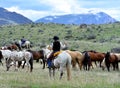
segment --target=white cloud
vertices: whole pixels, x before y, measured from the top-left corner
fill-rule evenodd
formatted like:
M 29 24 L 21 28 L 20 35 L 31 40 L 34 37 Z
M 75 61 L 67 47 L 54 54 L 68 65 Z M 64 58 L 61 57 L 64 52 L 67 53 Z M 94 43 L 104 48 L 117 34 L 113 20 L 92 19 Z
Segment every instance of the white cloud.
M 41 11 L 33 10 L 21 10 L 19 7 L 15 6 L 14 7 L 6 8 L 8 10 L 12 12 L 16 12 L 23 15 L 24 16 L 34 21 L 38 20 L 40 18 L 48 15 L 50 13 L 48 12 Z
M 54 12 L 65 13 L 71 13 L 72 11 L 72 9 L 80 7 L 80 5 L 78 5 L 77 0 L 53 0 L 55 1 L 51 0 L 45 0 L 41 2 L 46 5 L 51 7 L 51 11 L 53 12 L 54 10 Z
M 106 12 L 108 14 L 117 20 L 119 20 L 120 22 L 120 8 L 112 8 L 110 9 L 103 9 L 102 11 Z
M 94 13 L 102 11 L 103 12 L 104 12 L 108 14 L 114 18 L 120 21 L 120 16 L 119 18 L 120 14 L 120 8 L 106 8 L 108 9 L 102 8 L 96 8 L 90 7 L 92 8 L 86 8 L 82 6 L 84 2 L 78 2 L 78 0 L 53 0 L 55 1 L 51 0 L 40 0 L 39 3 L 44 6 L 48 6 L 49 7 L 48 10 L 42 11 L 44 10 L 40 11 L 42 10 L 37 11 L 39 10 L 30 10 L 32 9 L 23 10 L 17 6 L 13 6 L 5 9 L 8 9 L 9 11 L 13 11 L 21 14 L 30 19 L 34 21 L 37 20 L 42 17 L 50 15 L 57 15 L 72 14 L 87 13 L 91 11 L 92 12 L 96 12 Z

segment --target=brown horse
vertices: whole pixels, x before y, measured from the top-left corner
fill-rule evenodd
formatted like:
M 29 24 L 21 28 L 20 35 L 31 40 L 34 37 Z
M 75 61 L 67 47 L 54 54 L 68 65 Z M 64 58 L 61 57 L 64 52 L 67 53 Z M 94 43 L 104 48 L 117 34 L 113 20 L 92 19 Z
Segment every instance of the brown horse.
M 91 62 L 95 62 L 96 65 L 96 61 L 100 62 L 100 66 L 101 68 L 101 64 L 105 56 L 105 53 L 97 52 L 92 50 L 90 51 L 84 51 L 84 53 L 87 52 L 89 56 L 88 59 L 90 56 L 90 58 L 91 63 L 90 61 L 91 65 L 93 64 Z M 89 64 L 89 66 L 90 66 L 90 65 Z
M 12 50 L 17 50 L 18 49 L 17 45 L 13 44 L 12 44 L 8 46 L 7 45 L 7 49 Z
M 45 67 L 45 62 L 46 62 L 44 58 L 44 54 L 43 50 L 38 51 L 28 50 L 26 50 L 32 53 L 33 55 L 33 59 L 37 61 L 35 62 L 39 62 L 40 59 L 42 59 L 43 63 L 43 70 Z
M 117 70 L 119 69 L 118 62 L 118 57 L 113 53 L 107 52 L 105 56 L 105 64 L 107 68 L 108 71 L 110 71 L 110 65 L 111 63 L 113 67 L 113 71 L 114 70 L 118 69 Z
M 17 50 L 18 48 L 15 44 L 11 44 L 11 45 L 4 46 L 0 48 L 2 50 L 12 50 L 10 51 L 14 50 Z
M 36 62 L 39 62 L 40 59 L 42 59 L 43 65 L 43 70 L 45 67 L 45 63 L 46 61 L 44 57 L 44 53 L 43 50 L 38 51 L 28 50 L 27 51 L 31 53 L 32 53 L 33 57 L 33 60 L 36 60 Z M 19 62 L 18 65 L 19 68 L 22 63 L 20 62 Z M 23 69 L 24 67 L 26 62 L 25 61 L 22 67 Z
M 73 51 L 67 50 L 66 49 L 67 53 L 69 53 L 72 58 L 72 62 L 70 63 L 72 63 L 72 67 L 75 68 L 76 68 L 76 62 L 78 64 L 80 71 L 82 69 L 82 65 L 83 57 L 82 53 L 81 53 L 78 51 Z

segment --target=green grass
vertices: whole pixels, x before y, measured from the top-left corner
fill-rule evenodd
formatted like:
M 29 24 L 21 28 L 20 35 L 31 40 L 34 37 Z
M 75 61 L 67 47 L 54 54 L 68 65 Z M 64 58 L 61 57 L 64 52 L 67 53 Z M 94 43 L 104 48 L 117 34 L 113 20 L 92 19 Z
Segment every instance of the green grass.
M 91 71 L 85 71 L 83 70 L 79 71 L 78 69 L 76 70 L 71 69 L 72 73 L 72 79 L 69 81 L 67 81 L 66 72 L 65 73 L 63 76 L 63 77 L 60 81 L 59 78 L 59 72 L 60 71 L 56 70 L 56 74 L 55 79 L 51 78 L 50 80 L 48 73 L 48 69 L 46 68 L 43 70 L 41 65 L 38 63 L 34 62 L 34 68 L 32 73 L 28 72 L 26 72 L 26 67 L 25 69 L 21 69 L 20 67 L 19 71 L 15 72 L 13 67 L 9 69 L 11 70 L 7 72 L 5 66 L 0 66 L 0 71 L 1 69 L 0 76 L 0 88 L 32 88 L 120 88 L 120 72 L 118 71 L 114 71 L 108 72 L 107 70 L 103 71 L 98 67 L 94 67 L 96 68 L 89 70 Z
M 33 44 L 34 45 L 32 49 L 35 50 L 40 50 L 43 43 L 44 44 L 46 45 L 51 43 L 52 42 L 52 38 L 55 34 L 59 36 L 61 41 L 65 41 L 68 43 L 69 49 L 74 50 L 84 51 L 87 50 L 94 50 L 102 52 L 106 52 L 111 50 L 112 48 L 119 47 L 120 43 L 120 34 L 119 36 L 120 30 L 120 23 L 109 24 L 99 25 L 90 25 L 89 24 L 87 28 L 80 28 L 79 25 L 63 25 L 50 23 L 48 24 L 39 23 L 41 24 L 29 24 L 25 25 L 7 26 L 1 26 L 0 29 L 0 46 L 9 45 L 14 39 L 19 40 L 23 37 L 24 35 L 26 39 L 30 40 Z M 76 70 L 72 70 L 72 77 L 71 81 L 67 81 L 66 76 L 66 74 L 64 74 L 63 79 L 59 81 L 59 71 L 56 71 L 56 75 L 55 79 L 50 79 L 48 74 L 48 70 L 47 68 L 43 70 L 41 65 L 38 63 L 34 63 L 34 69 L 32 73 L 26 72 L 26 69 L 21 69 L 17 72 L 14 71 L 14 68 L 11 68 L 10 71 L 6 72 L 6 68 L 4 64 L 4 66 L 0 66 L 0 88 L 120 88 L 120 71 L 115 71 L 107 72 L 107 70 L 103 71 L 98 67 L 96 67 L 90 71 L 86 71 L 82 70 L 83 71 Z
M 104 52 L 110 51 L 112 48 L 119 47 L 120 41 L 120 34 L 119 36 L 120 30 L 120 23 L 109 24 L 97 25 L 88 25 L 88 27 L 86 28 L 80 28 L 79 25 L 66 25 L 50 23 L 48 24 L 38 23 L 40 24 L 29 24 L 25 25 L 7 26 L 1 26 L 0 29 L 0 46 L 9 45 L 14 39 L 18 41 L 19 40 L 23 37 L 21 36 L 25 36 L 25 38 L 29 40 L 33 43 L 34 47 L 34 49 L 40 49 L 40 47 L 43 43 L 44 44 L 46 45 L 51 43 L 52 41 L 53 36 L 56 35 L 60 37 L 60 39 L 62 42 L 65 41 L 68 43 L 69 49 L 76 49 L 81 51 L 95 49 L 93 50 Z

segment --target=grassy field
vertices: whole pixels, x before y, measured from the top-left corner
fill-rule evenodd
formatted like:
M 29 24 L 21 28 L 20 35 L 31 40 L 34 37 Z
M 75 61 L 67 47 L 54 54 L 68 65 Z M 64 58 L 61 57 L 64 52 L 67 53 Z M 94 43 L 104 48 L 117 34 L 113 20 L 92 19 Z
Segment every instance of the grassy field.
M 106 52 L 111 50 L 113 48 L 120 47 L 120 23 L 109 24 L 99 25 L 89 25 L 88 24 L 86 28 L 80 28 L 80 25 L 73 25 L 75 24 L 70 25 L 56 24 L 51 23 L 47 24 L 39 23 L 41 24 L 34 24 L 20 25 L 10 26 L 12 25 L 6 26 L 1 26 L 0 29 L 0 46 L 8 45 L 12 43 L 15 40 L 19 40 L 24 36 L 33 43 L 33 50 L 40 50 L 42 45 L 46 45 L 51 43 L 54 35 L 58 35 L 59 36 L 61 41 L 65 41 L 68 43 L 69 49 L 74 50 L 84 51 L 87 50 L 94 50 L 102 52 Z M 5 65 L 4 66 L 0 66 L 0 88 L 120 88 L 120 71 L 114 71 L 108 72 L 107 70 L 103 71 L 102 70 L 101 68 L 97 67 L 89 71 L 72 70 L 72 77 L 71 81 L 67 81 L 66 78 L 66 74 L 64 74 L 63 79 L 59 81 L 59 71 L 56 71 L 56 75 L 55 79 L 50 79 L 48 74 L 48 70 L 47 68 L 43 70 L 41 65 L 38 63 L 34 62 L 34 69 L 32 73 L 26 72 L 26 69 L 19 69 L 19 71 L 15 72 L 13 66 L 7 73 Z
M 34 47 L 34 49 L 40 49 L 40 46 L 49 44 L 53 41 L 52 39 L 54 35 L 60 36 L 59 37 L 61 42 L 62 40 L 62 42 L 66 41 L 68 45 L 69 49 L 82 51 L 86 50 L 90 50 L 93 49 L 97 51 L 104 52 L 110 51 L 113 48 L 119 47 L 120 43 L 120 34 L 119 36 L 120 30 L 120 23 L 109 24 L 97 25 L 87 25 L 87 27 L 80 28 L 80 25 L 72 25 L 56 24 L 52 23 L 46 24 L 41 23 L 37 24 L 30 24 L 24 25 L 6 26 L 1 26 L 0 29 L 0 46 L 8 45 L 13 42 L 16 41 L 20 40 L 24 35 L 27 40 L 31 41 Z
M 108 72 L 107 70 L 103 71 L 102 70 L 102 69 L 98 67 L 94 67 L 96 68 L 89 70 L 91 71 L 86 71 L 82 70 L 80 71 L 79 69 L 75 70 L 72 69 L 72 79 L 69 81 L 67 81 L 66 76 L 66 71 L 65 74 L 64 73 L 63 77 L 60 81 L 59 78 L 59 72 L 60 71 L 56 70 L 56 74 L 55 79 L 51 78 L 50 80 L 48 73 L 48 69 L 46 67 L 43 71 L 42 67 L 43 66 L 39 63 L 34 62 L 34 68 L 32 73 L 28 72 L 27 71 L 27 66 L 25 69 L 21 69 L 20 67 L 19 71 L 14 71 L 14 67 L 12 67 L 11 66 L 10 71 L 6 71 L 6 68 L 4 64 L 4 66 L 0 66 L 0 88 L 120 88 L 120 71 L 114 71 Z

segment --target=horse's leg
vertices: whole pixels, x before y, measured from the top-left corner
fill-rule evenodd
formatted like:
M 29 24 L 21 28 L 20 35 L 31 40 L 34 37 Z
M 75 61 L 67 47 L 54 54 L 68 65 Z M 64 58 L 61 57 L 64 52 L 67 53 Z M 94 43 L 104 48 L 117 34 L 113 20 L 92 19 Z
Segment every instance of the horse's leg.
M 42 58 L 43 64 L 43 69 L 45 69 L 45 62 L 47 62 L 43 59 Z
M 36 63 L 39 62 L 39 58 L 38 60 L 37 58 Z
M 76 69 L 76 61 L 74 60 L 72 60 L 72 65 L 73 69 Z
M 99 67 L 103 67 L 101 66 L 102 62 L 102 61 L 99 62 Z
M 30 72 L 32 72 L 33 68 L 33 59 L 32 57 L 29 61 L 30 65 Z
M 67 80 L 70 80 L 71 78 L 71 72 L 70 65 L 67 65 L 66 70 L 67 68 Z
M 98 62 L 94 61 L 96 67 L 97 67 L 97 63 Z
M 15 68 L 15 71 L 18 71 L 18 67 L 16 63 L 17 63 L 15 60 L 14 64 Z
M 107 63 L 106 66 L 108 71 L 110 71 L 110 63 Z
M 119 69 L 118 60 L 117 62 L 116 60 L 115 66 L 118 71 Z
M 22 63 L 22 61 L 18 61 L 18 67 L 19 69 Z
M 28 73 L 29 72 L 30 60 L 26 59 L 27 69 Z
M 113 64 L 113 69 L 115 72 L 115 63 L 113 61 L 112 66 Z
M 79 69 L 82 70 L 82 62 L 77 63 L 79 64 Z
M 53 68 L 53 77 L 55 80 L 55 68 Z
M 83 64 L 83 68 L 85 71 L 85 64 Z
M 90 60 L 87 65 L 88 66 L 87 69 L 89 72 L 91 65 L 93 69 L 93 66 L 91 61 Z
M 51 79 L 51 68 L 49 68 L 49 75 Z
M 80 60 L 78 59 L 80 58 L 76 58 L 76 60 L 78 64 L 80 71 L 82 66 L 82 65 Z
M 23 70 L 25 65 L 26 61 L 26 59 L 23 64 L 22 68 Z
M 60 74 L 60 79 L 62 79 L 63 74 L 63 70 Z
M 0 62 L 2 65 L 3 67 L 3 63 L 1 59 L 0 58 Z

